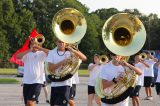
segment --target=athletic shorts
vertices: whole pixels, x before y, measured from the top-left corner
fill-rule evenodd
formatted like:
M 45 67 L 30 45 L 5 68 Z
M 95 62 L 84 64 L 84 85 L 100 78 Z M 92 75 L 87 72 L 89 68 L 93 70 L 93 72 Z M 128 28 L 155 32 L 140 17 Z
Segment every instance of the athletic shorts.
M 72 84 L 72 87 L 70 89 L 70 99 L 73 100 L 74 100 L 76 93 L 76 84 Z
M 34 84 L 24 84 L 23 87 L 23 91 L 24 103 L 27 104 L 27 100 L 31 100 L 36 101 L 37 100 L 41 90 L 42 86 L 42 84 L 36 83 Z
M 153 77 L 144 77 L 144 87 L 151 87 L 152 83 L 153 83 Z
M 156 87 L 156 90 L 158 96 L 160 93 L 160 83 L 155 83 Z
M 137 85 L 133 90 L 130 96 L 132 98 L 135 96 L 139 96 L 139 94 L 141 87 L 140 85 Z
M 61 106 L 68 106 L 68 102 L 70 94 L 70 86 L 61 86 L 57 87 L 51 87 L 51 94 L 50 103 L 51 105 L 50 106 L 58 105 Z
M 93 86 L 88 85 L 88 95 L 91 94 L 95 94 L 95 87 Z
M 155 80 L 153 76 L 152 78 L 152 82 L 151 87 L 154 87 L 155 85 Z

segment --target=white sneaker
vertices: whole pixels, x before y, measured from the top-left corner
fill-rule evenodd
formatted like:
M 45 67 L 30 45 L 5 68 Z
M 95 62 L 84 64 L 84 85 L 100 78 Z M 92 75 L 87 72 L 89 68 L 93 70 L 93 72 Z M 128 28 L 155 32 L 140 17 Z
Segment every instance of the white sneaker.
M 148 96 L 143 99 L 145 100 L 150 100 L 149 97 L 150 96 Z
M 147 98 L 149 99 L 147 100 L 153 100 L 153 97 L 151 96 Z
M 145 97 L 144 100 L 148 100 L 148 97 Z

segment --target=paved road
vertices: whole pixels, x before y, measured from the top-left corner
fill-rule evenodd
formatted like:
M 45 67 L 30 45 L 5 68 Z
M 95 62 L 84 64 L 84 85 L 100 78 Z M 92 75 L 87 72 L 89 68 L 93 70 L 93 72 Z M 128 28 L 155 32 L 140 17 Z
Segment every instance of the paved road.
M 0 84 L 0 106 L 24 106 L 22 96 L 22 86 L 21 88 L 20 84 Z M 81 85 L 80 83 L 77 87 L 77 94 L 75 99 L 76 103 L 76 106 L 87 106 L 87 77 L 80 77 Z M 144 100 L 142 99 L 145 98 L 145 94 L 144 89 L 143 87 L 140 93 L 141 102 L 141 106 L 160 106 L 160 100 L 156 94 L 154 87 L 152 90 L 153 90 L 153 94 L 154 99 L 152 101 Z M 42 91 L 39 99 L 40 103 L 37 105 L 35 106 L 49 106 L 49 104 L 46 104 L 45 101 L 44 92 Z M 50 92 L 50 85 L 48 85 L 49 90 Z M 130 101 L 130 106 L 132 106 L 131 102 L 131 98 Z M 17 78 L 17 79 L 21 81 L 21 78 Z M 94 105 L 95 106 L 96 106 L 95 102 Z M 2 77 L 1 75 L 0 77 Z M 13 75 L 12 77 L 14 77 Z

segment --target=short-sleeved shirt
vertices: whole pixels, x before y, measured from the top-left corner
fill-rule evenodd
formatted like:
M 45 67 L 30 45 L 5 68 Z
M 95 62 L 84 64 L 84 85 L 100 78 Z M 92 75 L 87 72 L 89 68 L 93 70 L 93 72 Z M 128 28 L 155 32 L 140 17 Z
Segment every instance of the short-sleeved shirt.
M 91 70 L 89 70 L 89 76 L 88 81 L 88 85 L 93 86 L 95 86 L 97 76 L 98 76 L 101 70 L 102 65 L 101 67 L 101 65 L 97 65 Z M 90 63 L 88 67 L 92 66 L 93 65 L 95 64 L 91 63 Z
M 110 62 L 104 66 L 102 68 L 100 74 L 100 78 L 110 81 L 115 77 L 115 78 L 118 77 L 119 74 L 124 72 L 125 71 L 123 67 L 119 65 L 120 66 L 117 66 L 113 65 L 112 61 Z
M 47 54 L 42 51 L 38 51 L 36 52 L 30 52 L 23 56 L 23 58 L 21 59 L 24 63 L 24 70 L 23 83 L 26 84 L 41 83 L 42 85 L 43 81 L 44 65 L 44 61 L 46 60 Z
M 150 77 L 154 77 L 154 72 L 153 67 L 156 62 L 152 59 L 148 59 L 150 60 L 145 60 L 145 64 L 146 62 L 149 66 L 149 68 L 147 68 L 144 72 L 144 76 Z
M 136 67 L 140 69 L 141 69 L 142 73 L 142 74 L 137 77 L 136 85 L 138 85 L 143 86 L 144 82 L 144 72 L 147 68 L 144 64 L 139 62 L 140 63 L 136 63 L 135 66 Z
M 72 77 L 72 84 L 79 84 L 80 83 L 79 79 L 78 70 L 77 71 Z M 82 63 L 82 61 L 83 60 L 79 59 L 79 62 Z
M 79 84 L 80 83 L 78 73 L 77 71 L 72 77 L 72 84 Z
M 46 77 L 44 72 L 43 74 L 43 79 L 44 83 L 46 81 Z
M 59 52 L 57 48 L 54 49 L 49 51 L 48 56 L 46 61 L 51 63 L 56 64 L 64 60 L 64 59 L 69 57 L 70 56 L 70 52 L 68 51 L 63 51 L 65 52 L 60 51 Z M 65 86 L 72 86 L 72 78 L 66 80 L 65 81 L 59 82 L 52 82 L 51 85 L 52 87 Z M 63 67 L 59 67 L 59 68 L 55 70 L 56 75 L 60 70 L 61 72 L 61 68 Z
M 101 71 L 100 72 L 100 78 L 105 80 L 112 81 L 113 78 L 116 77 L 114 78 L 118 77 L 119 74 L 124 72 L 126 70 L 121 66 L 116 66 L 112 64 L 112 61 L 109 62 L 109 63 L 102 67 Z M 118 103 L 113 106 L 128 106 L 129 101 L 127 97 L 126 99 L 121 102 Z M 102 106 L 111 106 L 113 105 L 102 103 Z M 106 90 L 111 90 L 112 89 L 108 89 Z M 104 91 L 106 92 L 108 91 Z
M 158 66 L 158 72 L 156 82 L 159 83 L 160 83 L 160 66 Z

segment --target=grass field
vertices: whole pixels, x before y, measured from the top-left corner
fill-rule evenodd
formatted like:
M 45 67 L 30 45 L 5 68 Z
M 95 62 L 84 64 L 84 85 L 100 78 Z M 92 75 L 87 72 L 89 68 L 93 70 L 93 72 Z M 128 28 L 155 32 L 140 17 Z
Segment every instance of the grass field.
M 88 70 L 79 70 L 79 75 L 82 76 L 88 76 L 89 74 Z
M 19 81 L 13 78 L 0 78 L 0 84 L 14 84 L 19 83 Z
M 0 68 L 0 75 L 17 75 L 17 69 L 11 69 L 7 68 L 9 69 L 5 68 Z M 88 76 L 89 74 L 87 70 L 79 70 L 79 75 L 82 76 Z
M 0 75 L 17 75 L 17 69 L 13 69 L 5 68 L 0 68 Z

